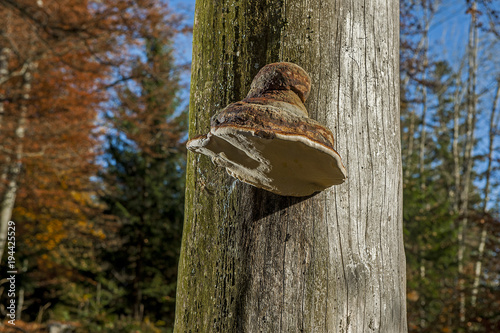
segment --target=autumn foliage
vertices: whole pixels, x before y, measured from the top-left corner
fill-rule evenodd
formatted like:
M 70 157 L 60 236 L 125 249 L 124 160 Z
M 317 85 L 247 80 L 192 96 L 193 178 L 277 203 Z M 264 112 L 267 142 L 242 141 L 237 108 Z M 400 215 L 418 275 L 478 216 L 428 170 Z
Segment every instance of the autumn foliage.
M 0 0 L 0 55 L 0 197 L 2 218 L 16 221 L 16 264 L 21 272 L 19 287 L 23 290 L 22 319 L 44 321 L 50 318 L 55 320 L 114 315 L 101 309 L 107 298 L 122 289 L 103 272 L 107 266 L 99 264 L 104 248 L 123 244 L 113 233 L 119 230 L 120 217 L 106 213 L 106 203 L 99 199 L 99 193 L 114 184 L 104 185 L 98 175 L 105 167 L 105 138 L 126 133 L 108 119 L 120 119 L 121 125 L 135 128 L 128 134 L 135 147 L 153 158 L 165 157 L 178 149 L 183 131 L 168 115 L 177 112 L 177 95 L 181 87 L 177 82 L 184 67 L 174 64 L 172 45 L 176 34 L 190 32 L 182 16 L 172 13 L 165 2 L 153 0 L 114 0 L 108 1 L 62 0 Z M 144 60 L 151 39 L 163 44 L 157 48 L 170 50 L 167 58 Z M 154 76 L 172 75 L 170 89 L 156 90 L 159 82 Z M 149 80 L 148 97 L 140 91 L 143 80 Z M 174 176 L 182 179 L 182 162 Z M 155 99 L 155 107 L 147 106 L 145 99 Z M 131 103 L 125 108 L 117 108 L 113 105 Z M 164 111 L 161 116 L 155 111 L 160 105 Z M 0 304 L 0 313 L 6 309 Z
M 79 25 L 90 16 L 86 2 L 79 2 L 72 6 L 64 6 L 55 1 L 45 1 L 38 11 L 25 1 L 0 8 L 2 16 L 7 18 L 1 47 L 6 59 L 5 73 L 7 81 L 0 86 L 3 98 L 3 116 L 1 122 L 2 149 L 5 153 L 1 164 L 4 168 L 2 191 L 4 195 L 9 182 L 16 181 L 16 204 L 13 213 L 14 220 L 20 221 L 20 236 L 27 241 L 18 243 L 25 245 L 31 255 L 37 254 L 28 265 L 36 265 L 43 270 L 54 265 L 52 256 L 61 252 L 54 250 L 73 232 L 95 233 L 86 223 L 85 201 L 89 200 L 91 188 L 90 179 L 97 169 L 94 161 L 98 153 L 96 118 L 100 103 L 105 100 L 107 93 L 98 89 L 97 82 L 106 78 L 110 71 L 93 57 L 93 51 L 85 47 L 85 41 L 72 32 L 73 25 Z M 15 163 L 21 166 L 19 171 L 13 172 Z

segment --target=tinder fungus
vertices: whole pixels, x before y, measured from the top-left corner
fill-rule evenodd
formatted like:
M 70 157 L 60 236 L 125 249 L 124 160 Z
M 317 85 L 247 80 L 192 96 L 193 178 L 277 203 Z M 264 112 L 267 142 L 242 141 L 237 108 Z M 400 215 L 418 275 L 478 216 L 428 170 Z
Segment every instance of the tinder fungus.
M 308 74 L 300 67 L 292 63 L 281 62 L 267 65 L 261 69 L 252 82 L 250 91 L 244 100 L 230 104 L 212 117 L 210 133 L 193 138 L 186 144 L 189 150 L 209 156 L 216 165 L 225 167 L 228 173 L 241 181 L 277 194 L 287 196 L 306 196 L 344 182 L 347 175 L 339 154 L 333 149 L 334 141 L 331 131 L 314 120 L 310 119 L 304 104 L 310 91 L 311 80 Z

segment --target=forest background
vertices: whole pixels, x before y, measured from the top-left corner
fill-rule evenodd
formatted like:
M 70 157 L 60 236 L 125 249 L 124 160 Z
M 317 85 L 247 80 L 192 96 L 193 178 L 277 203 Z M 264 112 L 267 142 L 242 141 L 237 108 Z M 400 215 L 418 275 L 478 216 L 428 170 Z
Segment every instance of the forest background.
M 189 88 L 190 42 L 194 2 L 158 0 L 0 0 L 0 318 L 4 318 L 0 331 L 10 332 L 7 315 L 7 274 L 10 249 L 6 242 L 8 221 L 14 221 L 16 229 L 15 265 L 18 272 L 16 279 L 17 327 L 32 332 L 60 323 L 82 332 L 172 332 L 174 315 L 176 276 L 183 220 L 185 149 Z M 408 323 L 410 332 L 500 332 L 500 4 L 493 0 L 401 0 L 400 68 L 401 72 L 401 133 L 404 173 L 404 219 L 407 274 Z

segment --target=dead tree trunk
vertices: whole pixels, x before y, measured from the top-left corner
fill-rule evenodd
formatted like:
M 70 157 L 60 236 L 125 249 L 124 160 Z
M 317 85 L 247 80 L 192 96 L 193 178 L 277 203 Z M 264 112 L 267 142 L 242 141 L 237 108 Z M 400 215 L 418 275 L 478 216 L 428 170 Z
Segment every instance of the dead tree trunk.
M 208 132 L 211 115 L 228 104 L 242 99 L 248 91 L 252 79 L 261 67 L 271 62 L 288 61 L 298 64 L 310 74 L 313 87 L 307 103 L 310 117 L 329 127 L 335 135 L 337 151 L 341 154 L 350 177 L 345 183 L 310 197 L 298 198 L 279 196 L 236 181 L 202 155 L 189 154 L 187 165 L 186 213 L 178 282 L 175 332 L 406 332 L 405 263 L 402 229 L 402 185 L 399 119 L 399 3 L 395 1 L 367 0 L 362 5 L 345 0 L 329 1 L 219 1 L 199 0 L 196 5 L 190 111 L 190 137 Z

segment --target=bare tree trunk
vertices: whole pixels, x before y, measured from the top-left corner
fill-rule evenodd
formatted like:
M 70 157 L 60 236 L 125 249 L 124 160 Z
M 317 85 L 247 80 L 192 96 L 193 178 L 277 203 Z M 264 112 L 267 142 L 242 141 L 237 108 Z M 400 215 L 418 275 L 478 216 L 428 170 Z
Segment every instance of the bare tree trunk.
M 8 56 L 9 58 L 10 49 L 6 47 L 1 47 L 0 52 L 0 80 L 3 78 L 8 76 Z M 0 90 L 0 134 L 1 134 L 5 112 L 5 107 L 4 102 L 6 97 L 1 88 Z
M 207 133 L 210 125 L 210 117 L 219 109 L 244 97 L 255 74 L 265 64 L 280 61 L 291 61 L 305 68 L 311 76 L 313 87 L 307 105 L 311 117 L 332 129 L 336 138 L 336 147 L 348 167 L 349 178 L 346 183 L 310 197 L 283 197 L 243 184 L 227 175 L 204 156 L 189 154 L 187 165 L 186 213 L 178 281 L 175 332 L 406 332 L 405 262 L 402 232 L 402 179 L 399 122 L 399 3 L 395 1 L 368 0 L 362 5 L 345 0 L 327 1 L 221 1 L 199 0 L 196 5 L 190 112 L 190 136 Z
M 3 197 L 6 192 L 6 185 L 9 168 L 8 167 L 9 163 L 8 157 L 4 153 L 0 153 L 1 158 L 0 163 L 0 198 Z M 8 64 L 10 49 L 4 46 L 0 46 L 0 79 L 7 77 L 9 73 Z M 8 222 L 1 218 L 0 219 L 0 264 L 7 237 Z M 5 101 L 6 96 L 0 86 L 0 142 L 4 141 L 2 136 L 3 130 L 3 124 L 5 113 Z
M 412 159 L 414 147 L 414 143 L 415 139 L 414 137 L 415 133 L 415 113 L 412 109 L 410 112 L 410 124 L 408 132 L 408 149 L 406 153 L 406 161 L 408 161 L 408 164 L 405 171 L 405 179 L 407 179 L 410 177 L 412 170 Z
M 25 290 L 23 286 L 19 287 L 18 298 L 16 313 L 16 318 L 17 320 L 21 320 L 21 315 L 23 310 L 24 304 L 24 296 Z M 20 272 L 24 273 L 27 271 L 28 265 L 28 261 L 29 260 L 25 259 L 22 266 L 20 270 Z
M 429 0 L 422 3 L 422 8 L 424 12 L 424 25 L 423 34 L 416 47 L 412 59 L 414 62 L 423 49 L 424 55 L 423 63 L 424 64 L 422 81 L 425 81 L 426 77 L 428 63 L 428 59 L 427 55 L 429 46 L 429 41 L 428 34 L 431 22 L 440 3 L 438 0 Z M 427 108 L 427 88 L 422 85 L 422 91 L 423 99 L 422 103 L 423 107 L 422 118 L 422 135 L 419 147 L 419 166 L 420 174 L 423 174 L 425 151 L 425 132 Z M 407 159 L 413 155 L 414 144 L 415 138 L 414 139 L 415 129 L 415 112 L 410 110 L 410 126 L 408 135 L 409 145 L 408 143 Z M 405 75 L 402 79 L 402 86 L 406 87 L 410 79 L 410 75 Z M 408 167 L 405 173 L 405 177 L 409 177 L 411 170 Z
M 469 34 L 468 58 L 469 74 L 467 88 L 467 126 L 466 141 L 464 155 L 464 162 L 465 166 L 461 196 L 461 206 L 459 211 L 461 218 L 459 223 L 458 236 L 458 273 L 459 277 L 458 281 L 459 301 L 459 316 L 460 322 L 465 323 L 465 291 L 464 268 L 464 256 L 466 244 L 466 235 L 468 220 L 469 189 L 473 165 L 472 150 L 474 143 L 474 135 L 476 119 L 476 97 L 475 93 L 476 89 L 477 57 L 478 40 L 477 35 L 478 32 L 476 24 L 476 2 L 472 2 L 471 20 Z
M 483 216 L 486 217 L 488 210 L 488 206 L 490 191 L 490 185 L 493 162 L 494 142 L 495 144 L 496 133 L 498 130 L 500 116 L 497 120 L 496 114 L 497 104 L 500 93 L 500 78 L 497 82 L 497 87 L 494 98 L 490 117 L 489 136 L 489 145 L 487 161 L 488 161 L 485 177 L 486 178 L 486 182 L 484 190 L 484 200 L 482 209 L 483 211 Z M 475 308 L 482 268 L 482 263 L 485 245 L 487 237 L 487 231 L 486 227 L 487 223 L 483 217 L 482 223 L 480 241 L 478 247 L 478 258 L 475 265 L 474 279 L 471 300 L 471 305 Z
M 143 268 L 144 250 L 144 243 L 143 241 L 145 237 L 142 235 L 142 231 L 139 231 L 140 235 L 138 238 L 138 252 L 135 256 L 134 263 L 134 276 L 132 284 L 132 293 L 134 300 L 133 306 L 134 318 L 135 320 L 140 321 L 142 320 L 143 311 L 142 294 L 142 288 L 143 274 L 144 266 Z M 142 226 L 144 224 L 144 220 L 142 216 L 141 217 Z
M 465 88 L 464 90 L 461 80 L 464 61 L 462 63 L 456 75 L 456 81 L 455 85 L 456 87 L 453 99 L 453 140 L 452 145 L 453 163 L 454 167 L 453 174 L 455 188 L 452 193 L 453 201 L 453 210 L 455 214 L 458 214 L 460 206 L 461 180 L 461 172 L 462 162 L 460 158 L 459 138 L 461 134 L 460 131 L 460 114 L 462 102 L 465 94 Z
M 429 42 L 429 35 L 430 25 L 440 3 L 440 1 L 425 0 L 421 3 L 423 15 L 424 26 L 422 32 L 422 37 L 419 43 L 420 49 L 423 53 L 422 60 L 421 85 L 419 86 L 422 98 L 421 131 L 418 150 L 419 154 L 418 165 L 418 170 L 420 182 L 420 190 L 425 193 L 427 185 L 426 172 L 426 146 L 427 142 L 428 112 L 428 90 L 427 86 L 429 62 L 428 58 Z M 427 299 L 422 295 L 419 300 L 420 305 L 419 309 L 420 325 L 421 330 L 427 328 Z M 423 254 L 426 250 L 419 247 L 420 257 L 419 269 L 420 281 L 426 281 L 427 263 Z M 420 205 L 427 215 L 430 209 L 430 204 L 424 200 Z
M 426 26 L 424 29 L 426 35 L 429 30 L 429 25 L 438 9 L 441 3 L 441 0 L 426 0 L 421 2 L 422 9 L 424 10 L 424 15 L 426 15 Z M 427 36 L 423 36 L 419 41 L 416 47 L 415 47 L 411 61 L 415 61 L 422 50 L 426 46 L 425 42 Z M 402 87 L 406 87 L 410 79 L 410 75 L 405 75 L 402 79 Z
M 0 154 L 2 157 L 0 161 L 0 198 L 2 198 L 6 192 L 6 184 L 8 175 L 9 156 L 5 154 Z M 8 60 L 9 48 L 3 47 L 0 51 L 0 79 L 8 75 Z M 0 264 L 7 237 L 8 224 L 8 220 L 0 219 Z M 5 95 L 0 86 L 0 141 L 4 141 L 2 136 L 3 132 L 3 123 L 5 112 L 5 102 L 4 104 Z
M 424 85 L 422 88 L 422 118 L 421 133 L 419 145 L 419 172 L 421 179 L 421 188 L 425 190 L 425 179 L 423 179 L 423 175 L 425 170 L 425 143 L 426 139 L 427 115 L 427 107 L 428 109 L 427 100 L 427 89 Z M 423 77 L 425 80 L 425 73 Z
M 9 57 L 11 52 L 10 48 L 4 45 L 0 45 L 0 82 L 6 80 L 9 75 Z M 3 197 L 3 193 L 5 192 L 5 184 L 7 180 L 8 166 L 7 157 L 3 157 L 0 161 L 0 197 Z M 5 115 L 5 101 L 6 97 L 5 92 L 0 83 L 0 142 L 4 142 L 4 138 L 2 137 L 4 117 Z M 0 222 L 0 264 L 1 262 L 1 252 L 5 243 L 6 235 L 2 232 L 7 230 L 7 225 L 2 225 Z M 4 26 L 0 30 L 1 34 L 7 33 L 10 26 L 10 12 L 5 19 L 4 17 Z
M 422 36 L 424 53 L 423 60 L 423 70 L 421 79 L 423 83 L 420 87 L 422 91 L 422 113 L 421 134 L 419 148 L 419 171 L 421 179 L 421 188 L 425 190 L 425 182 L 423 178 L 423 175 L 425 167 L 425 150 L 426 138 L 427 116 L 428 103 L 427 102 L 427 87 L 425 83 L 427 79 L 428 60 L 428 56 L 429 40 L 428 33 L 430 26 L 430 15 L 427 9 L 423 8 L 425 12 L 424 17 L 425 24 L 424 27 L 423 38 Z
M 28 101 L 30 97 L 32 77 L 32 72 L 37 65 L 33 62 L 23 76 L 22 91 L 22 102 L 20 107 L 17 126 L 15 132 L 16 143 L 15 144 L 15 153 L 13 157 L 8 159 L 7 186 L 2 196 L 0 207 L 0 263 L 3 255 L 6 239 L 8 222 L 10 221 L 15 202 L 18 185 L 18 177 L 21 171 L 23 151 L 24 147 L 23 144 L 25 133 L 28 108 Z
M 419 166 L 420 188 L 423 193 L 426 189 L 425 168 L 425 155 L 427 127 L 427 111 L 428 107 L 427 94 L 427 87 L 425 82 L 427 79 L 429 39 L 428 35 L 430 24 L 430 16 L 428 8 L 424 8 L 424 18 L 425 22 L 422 40 L 423 40 L 423 51 L 424 49 L 422 80 L 423 83 L 420 87 L 422 91 L 422 107 L 421 132 L 419 146 Z M 420 297 L 420 328 L 426 328 L 426 297 Z M 426 262 L 422 255 L 420 255 L 420 263 L 419 272 L 421 281 L 425 281 L 426 275 Z M 429 209 L 429 204 L 426 202 L 422 202 L 422 206 L 427 212 Z M 419 251 L 421 254 L 422 250 L 420 247 Z

